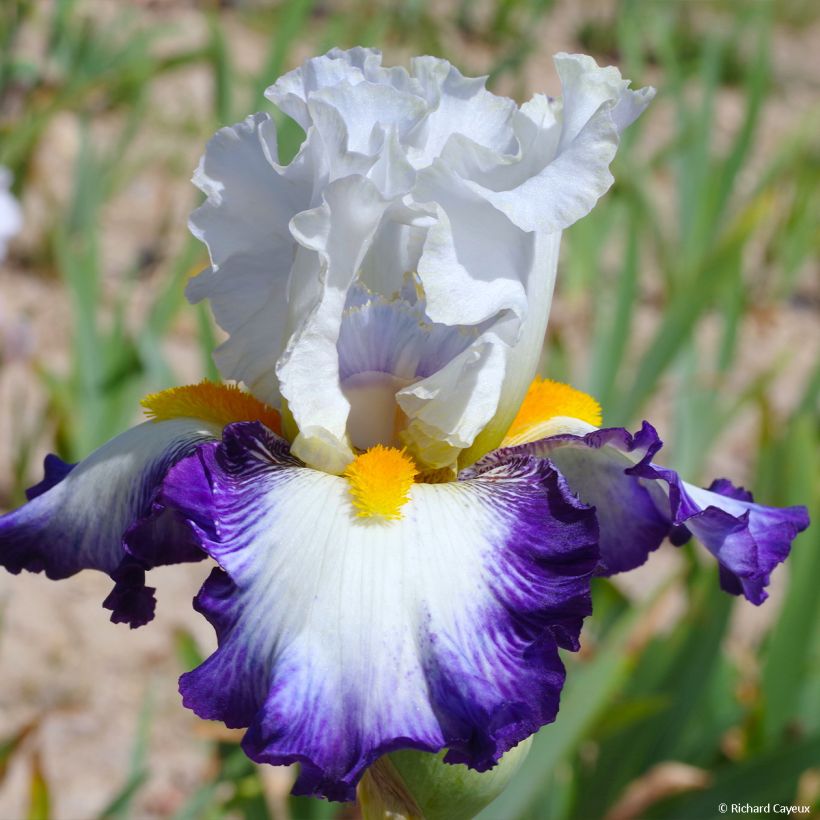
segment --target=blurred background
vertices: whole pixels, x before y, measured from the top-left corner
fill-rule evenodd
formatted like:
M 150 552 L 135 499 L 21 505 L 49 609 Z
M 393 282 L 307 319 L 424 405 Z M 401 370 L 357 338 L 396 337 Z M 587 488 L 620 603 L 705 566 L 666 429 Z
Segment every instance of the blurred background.
M 447 57 L 468 74 L 489 74 L 491 89 L 523 101 L 536 91 L 560 94 L 550 55 L 581 50 L 618 67 L 637 85 L 657 85 L 659 97 L 624 140 L 615 165 L 616 184 L 591 215 L 566 232 L 541 372 L 592 392 L 603 403 L 607 425 L 653 420 L 666 444 L 662 459 L 701 483 L 727 474 L 770 504 L 806 503 L 820 520 L 818 393 L 820 387 L 820 6 L 812 0 L 703 1 L 434 0 L 316 0 L 201 2 L 190 0 L 1 0 L 0 5 L 0 164 L 10 168 L 25 220 L 0 274 L 0 511 L 19 504 L 48 450 L 74 461 L 139 419 L 137 400 L 146 392 L 214 375 L 209 352 L 220 339 L 206 312 L 184 303 L 183 283 L 206 264 L 204 249 L 186 233 L 186 217 L 199 198 L 188 178 L 213 130 L 269 107 L 262 92 L 281 72 L 333 46 L 374 45 L 384 49 L 388 65 L 422 52 Z M 574 820 L 714 817 L 719 802 L 817 804 L 820 791 L 820 552 L 816 527 L 797 540 L 789 567 L 776 571 L 770 600 L 761 610 L 719 593 L 715 569 L 696 545 L 660 551 L 647 566 L 616 584 L 599 579 L 581 654 L 566 657 L 569 673 L 558 722 L 543 729 L 514 784 L 482 816 L 487 820 Z M 238 734 L 198 720 L 179 703 L 175 678 L 213 649 L 211 629 L 188 605 L 208 568 L 157 570 L 158 620 L 130 635 L 99 608 L 111 582 L 90 572 L 56 585 L 39 576 L 0 576 L 0 818 L 266 818 L 308 820 L 354 819 L 354 807 L 288 797 L 289 772 L 253 766 L 237 749 Z M 298 147 L 298 128 L 279 122 L 286 161 Z

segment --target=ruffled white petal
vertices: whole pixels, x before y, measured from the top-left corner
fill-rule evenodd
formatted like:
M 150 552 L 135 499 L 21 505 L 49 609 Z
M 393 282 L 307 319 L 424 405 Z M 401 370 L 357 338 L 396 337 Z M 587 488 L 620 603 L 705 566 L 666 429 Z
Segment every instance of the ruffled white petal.
M 521 107 L 486 90 L 484 78 L 465 78 L 448 62 L 430 57 L 414 59 L 410 70 L 383 67 L 377 51 L 356 48 L 315 58 L 281 78 L 267 92 L 268 97 L 306 130 L 306 140 L 291 165 L 278 166 L 273 125 L 265 115 L 256 115 L 214 137 L 194 179 L 209 197 L 192 219 L 192 229 L 209 245 L 213 266 L 189 284 L 191 299 L 210 299 L 218 322 L 231 336 L 215 355 L 223 377 L 243 381 L 256 396 L 274 406 L 283 395 L 297 428 L 294 450 L 312 466 L 340 472 L 354 452 L 346 435 L 350 405 L 342 389 L 338 345 L 339 331 L 350 288 L 358 281 L 386 300 L 401 296 L 408 275 L 419 275 L 428 323 L 475 329 L 474 345 L 398 392 L 396 408 L 407 416 L 406 442 L 427 466 L 437 466 L 468 448 L 462 464 L 497 444 L 531 380 L 541 347 L 551 295 L 560 230 L 586 214 L 613 181 L 608 169 L 622 130 L 647 105 L 651 92 L 632 92 L 615 68 L 601 69 L 589 58 L 561 54 L 555 59 L 564 90 L 563 104 L 538 96 Z M 399 386 L 403 377 L 392 372 L 383 383 Z
M 232 337 L 217 353 L 216 359 L 224 378 L 245 382 L 261 400 L 275 405 L 278 401 L 278 384 L 273 376 L 275 364 L 284 346 L 287 302 L 283 297 L 294 255 L 294 243 L 289 231 L 289 222 L 293 214 L 310 206 L 310 190 L 276 171 L 277 152 L 275 127 L 267 114 L 255 114 L 236 126 L 221 129 L 210 142 L 193 178 L 194 183 L 208 196 L 206 202 L 191 215 L 191 231 L 208 245 L 212 266 L 190 281 L 186 293 L 192 303 L 208 298 L 217 321 Z
M 508 352 L 497 406 L 469 447 L 462 452 L 459 458 L 460 467 L 467 466 L 499 445 L 514 419 L 530 385 L 535 377 L 543 346 L 556 276 L 561 233 L 535 234 L 533 264 L 526 281 L 527 312 L 518 330 L 517 340 Z
M 309 98 L 308 107 L 312 123 L 326 139 L 326 144 L 335 141 L 334 132 L 343 134 L 346 151 L 374 158 L 381 145 L 383 132 L 394 128 L 400 139 L 426 114 L 426 106 L 419 97 L 398 91 L 391 86 L 368 83 L 364 94 L 359 86 L 344 81 L 334 86 L 317 91 Z
M 514 156 L 493 156 L 461 139 L 445 158 L 467 181 L 471 188 L 484 197 L 523 230 L 547 233 L 562 230 L 587 214 L 612 183 L 609 167 L 617 149 L 620 132 L 640 114 L 654 96 L 654 89 L 631 90 L 614 67 L 599 68 L 593 59 L 584 55 L 558 54 L 554 60 L 562 83 L 563 98 L 560 106 L 539 95 L 522 109 L 516 124 L 519 136 L 519 153 Z
M 346 432 L 349 404 L 341 389 L 336 346 L 347 295 L 389 201 L 382 197 L 372 182 L 362 177 L 349 177 L 330 184 L 323 195 L 324 203 L 318 208 L 300 214 L 292 220 L 293 235 L 303 247 L 316 253 L 321 261 L 321 292 L 310 313 L 291 338 L 277 368 L 282 393 L 299 428 L 299 433 L 292 445 L 295 455 L 329 472 L 342 472 L 353 456 Z
M 525 287 L 527 278 L 532 269 L 534 236 L 521 231 L 487 201 L 469 189 L 440 162 L 425 172 L 416 194 L 420 200 L 436 203 L 438 220 L 428 232 L 418 269 L 427 300 L 427 311 L 432 320 L 450 324 L 477 324 L 498 315 L 502 310 L 512 310 L 521 319 L 527 312 Z
M 254 114 L 235 126 L 223 128 L 211 140 L 193 178 L 194 184 L 207 195 L 207 202 L 192 214 L 190 224 L 192 232 L 207 244 L 213 264 L 218 266 L 235 253 L 262 252 L 275 247 L 276 239 L 289 241 L 288 223 L 293 213 L 307 206 L 299 188 L 293 189 L 275 170 L 273 164 L 278 158 L 275 127 L 267 114 Z
M 449 140 L 455 135 L 463 135 L 475 143 L 499 154 L 515 152 L 515 136 L 511 124 L 516 108 L 513 100 L 490 93 L 485 87 L 486 77 L 466 78 L 446 60 L 427 56 L 415 58 L 412 63 L 413 74 L 418 80 L 430 110 L 409 141 L 411 161 L 416 168 L 423 168 L 431 164 L 445 149 Z
M 292 118 L 306 130 L 312 122 L 308 110 L 308 99 L 319 90 L 333 87 L 344 81 L 355 85 L 367 79 L 377 82 L 384 77 L 379 68 L 381 53 L 372 49 L 354 48 L 347 51 L 333 49 L 325 55 L 307 60 L 302 66 L 282 76 L 266 90 L 265 96 L 283 112 Z

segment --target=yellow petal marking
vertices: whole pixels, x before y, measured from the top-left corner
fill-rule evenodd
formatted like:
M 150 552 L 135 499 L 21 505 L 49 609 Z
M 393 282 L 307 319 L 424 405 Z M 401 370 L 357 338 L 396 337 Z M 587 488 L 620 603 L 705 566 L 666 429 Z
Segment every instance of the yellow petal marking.
M 402 518 L 401 508 L 409 499 L 409 493 L 418 471 L 414 461 L 404 450 L 380 445 L 376 445 L 355 458 L 347 468 L 344 474 L 349 481 L 351 494 L 358 517 L 370 517 L 393 520 Z
M 564 383 L 537 377 L 530 386 L 522 404 L 501 446 L 510 446 L 534 440 L 531 435 L 548 420 L 557 417 L 566 417 L 579 420 L 599 428 L 602 423 L 602 412 L 599 403 L 592 397 Z
M 281 420 L 278 412 L 236 386 L 205 380 L 197 384 L 176 387 L 147 395 L 142 399 L 141 404 L 149 418 L 156 422 L 183 417 L 200 419 L 223 427 L 230 423 L 244 421 L 258 421 L 281 436 Z

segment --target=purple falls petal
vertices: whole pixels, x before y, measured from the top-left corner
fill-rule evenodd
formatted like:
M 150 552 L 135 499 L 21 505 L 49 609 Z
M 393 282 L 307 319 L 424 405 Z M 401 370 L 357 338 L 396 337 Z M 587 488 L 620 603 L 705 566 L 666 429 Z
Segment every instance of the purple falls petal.
M 649 490 L 629 472 L 638 463 L 649 463 L 662 444 L 653 427 L 646 422 L 634 436 L 622 428 L 596 429 L 585 436 L 563 435 L 490 453 L 462 475 L 474 475 L 476 470 L 503 461 L 513 455 L 525 455 L 548 458 L 558 468 L 570 487 L 587 503 L 595 507 L 600 530 L 600 560 L 595 574 L 607 575 L 630 570 L 645 563 L 650 553 L 659 547 L 669 532 L 669 519 L 658 507 Z
M 294 792 L 351 801 L 361 774 L 377 757 L 399 748 L 449 749 L 447 759 L 481 770 L 493 767 L 502 753 L 556 717 L 564 673 L 557 647 L 577 648 L 581 622 L 590 610 L 589 583 L 598 559 L 596 523 L 592 511 L 576 499 L 552 465 L 526 456 L 492 466 L 466 481 L 437 485 L 414 485 L 401 521 L 385 523 L 355 517 L 346 480 L 304 467 L 290 455 L 286 443 L 256 423 L 239 423 L 226 428 L 222 442 L 205 445 L 170 469 L 162 490 L 163 503 L 186 517 L 204 548 L 220 565 L 203 586 L 195 605 L 214 624 L 220 648 L 199 667 L 180 679 L 184 703 L 201 717 L 248 729 L 242 745 L 253 760 L 275 764 L 302 764 Z M 206 483 L 212 490 L 207 508 L 202 507 L 201 492 Z
M 754 503 L 751 494 L 734 486 L 726 479 L 715 480 L 708 490 L 683 482 L 675 472 L 661 468 L 653 469 L 670 486 L 669 499 L 676 543 L 684 543 L 687 534 L 693 534 L 719 562 L 721 588 L 733 595 L 742 595 L 758 606 L 769 596 L 766 590 L 774 569 L 788 557 L 793 540 L 810 525 L 808 511 L 802 506 L 775 508 Z
M 67 465 L 52 455 L 45 460 L 45 479 L 29 490 L 29 502 L 0 518 L 0 565 L 15 574 L 22 571 L 43 572 L 51 579 L 66 578 L 84 569 L 95 569 L 111 575 L 117 585 L 104 605 L 113 611 L 112 620 L 136 626 L 151 619 L 153 612 L 153 591 L 144 587 L 143 568 L 124 551 L 123 535 L 133 522 L 148 514 L 156 491 L 168 467 L 212 435 L 201 423 L 189 418 L 157 423 L 148 422 L 133 428 L 105 444 L 76 466 Z
M 492 453 L 478 464 L 489 464 L 517 453 L 549 458 L 583 501 L 595 507 L 600 525 L 601 574 L 620 572 L 640 566 L 668 535 L 674 544 L 681 545 L 694 534 L 718 561 L 722 589 L 733 594 L 743 595 L 754 604 L 763 603 L 772 570 L 787 558 L 794 538 L 810 524 L 806 507 L 775 508 L 753 503 L 751 494 L 725 479 L 716 480 L 708 490 L 684 482 L 674 470 L 658 466 L 652 460 L 662 444 L 653 427 L 646 422 L 634 436 L 622 428 L 603 428 L 582 436 L 562 435 Z

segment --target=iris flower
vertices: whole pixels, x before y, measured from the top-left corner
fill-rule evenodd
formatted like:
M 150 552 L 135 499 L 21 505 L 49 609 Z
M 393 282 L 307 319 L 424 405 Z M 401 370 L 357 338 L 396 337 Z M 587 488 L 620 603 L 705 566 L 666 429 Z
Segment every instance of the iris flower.
M 647 422 L 635 433 L 601 426 L 601 410 L 593 399 L 566 385 L 533 379 L 542 347 L 562 230 L 587 213 L 612 182 L 609 168 L 622 132 L 650 102 L 653 90 L 632 91 L 615 68 L 599 68 L 590 57 L 560 54 L 555 59 L 564 99 L 537 95 L 519 108 L 439 58 L 415 58 L 410 69 L 382 67 L 379 52 L 353 48 L 310 60 L 269 87 L 267 97 L 306 131 L 293 162 L 279 164 L 274 121 L 260 113 L 215 134 L 193 178 L 208 199 L 192 216 L 191 229 L 209 248 L 211 266 L 188 284 L 191 301 L 207 300 L 228 338 L 214 355 L 226 384 L 202 383 L 146 397 L 149 420 L 122 434 L 73 467 L 50 455 L 27 504 L 0 519 L 0 562 L 13 573 L 25 569 L 61 579 L 88 567 L 110 574 L 116 585 L 104 603 L 114 620 L 140 626 L 153 616 L 153 591 L 144 585 L 146 569 L 209 557 L 216 565 L 193 603 L 217 630 L 218 649 L 180 682 L 183 702 L 201 717 L 248 729 L 242 744 L 251 759 L 272 764 L 302 764 L 294 792 L 350 801 L 367 766 L 394 749 L 447 750 L 446 761 L 486 771 L 508 750 L 556 718 L 565 673 L 558 649 L 578 650 L 581 623 L 590 610 L 590 579 L 638 567 L 668 537 L 678 545 L 694 534 L 717 560 L 723 589 L 760 604 L 772 571 L 808 523 L 805 508 L 766 508 L 723 479 L 701 490 L 654 461 L 662 442 Z

